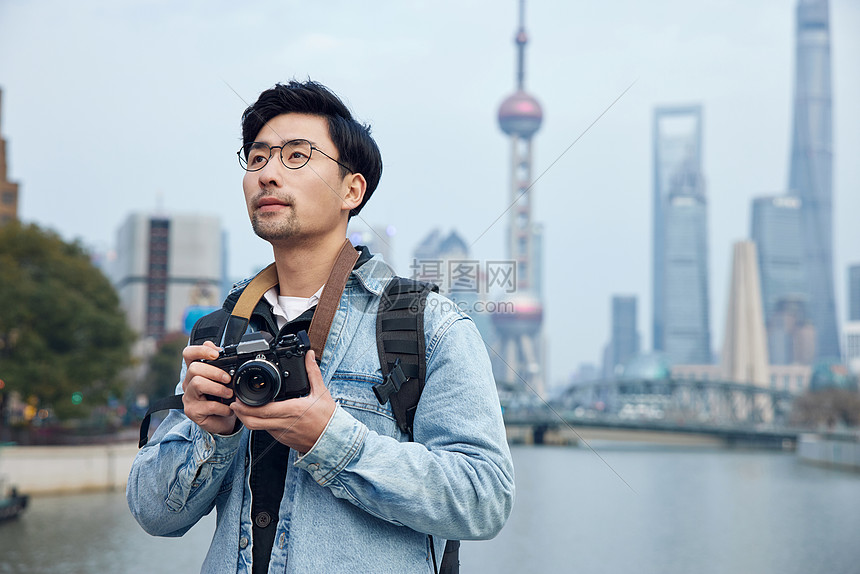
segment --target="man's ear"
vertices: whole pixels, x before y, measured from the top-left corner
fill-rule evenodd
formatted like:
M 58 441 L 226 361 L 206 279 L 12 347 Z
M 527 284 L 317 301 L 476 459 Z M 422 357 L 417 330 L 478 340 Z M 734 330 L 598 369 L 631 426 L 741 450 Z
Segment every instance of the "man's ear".
M 344 179 L 345 189 L 345 193 L 343 197 L 342 208 L 343 211 L 350 211 L 362 204 L 367 187 L 367 183 L 363 175 L 359 173 L 351 173 Z

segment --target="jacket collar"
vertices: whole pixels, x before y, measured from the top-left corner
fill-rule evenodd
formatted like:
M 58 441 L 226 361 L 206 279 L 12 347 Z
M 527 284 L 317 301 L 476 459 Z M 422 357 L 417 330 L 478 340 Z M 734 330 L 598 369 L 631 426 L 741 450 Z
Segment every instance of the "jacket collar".
M 377 296 L 381 296 L 387 284 L 395 274 L 392 268 L 383 260 L 381 254 L 375 254 L 362 264 L 353 269 L 351 276 L 346 285 L 356 284 Z M 364 251 L 368 248 L 363 247 Z
M 361 253 L 348 281 L 346 286 L 357 285 L 377 296 L 381 296 L 387 284 L 395 274 L 394 270 L 383 260 L 380 254 L 372 254 L 366 246 L 356 246 Z M 235 284 L 224 302 L 223 307 L 228 313 L 232 311 L 242 291 L 253 278 L 252 276 Z M 262 297 L 260 302 L 254 312 L 257 313 L 269 308 Z

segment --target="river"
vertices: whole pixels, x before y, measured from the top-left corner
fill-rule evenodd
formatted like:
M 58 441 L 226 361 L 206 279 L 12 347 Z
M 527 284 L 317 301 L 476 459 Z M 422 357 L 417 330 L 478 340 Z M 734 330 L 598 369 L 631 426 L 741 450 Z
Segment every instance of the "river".
M 555 447 L 513 447 L 517 478 L 517 499 L 511 518 L 501 534 L 490 542 L 464 542 L 461 553 L 462 573 L 654 573 L 667 574 L 746 573 L 757 574 L 860 573 L 860 474 L 819 468 L 799 463 L 791 453 L 710 449 L 685 449 L 606 444 L 595 447 L 600 455 L 583 448 Z M 0 525 L 0 572 L 17 574 L 119 572 L 132 574 L 198 572 L 214 528 L 214 517 L 207 517 L 181 539 L 157 539 L 144 534 L 128 513 L 123 492 L 36 498 L 22 518 Z

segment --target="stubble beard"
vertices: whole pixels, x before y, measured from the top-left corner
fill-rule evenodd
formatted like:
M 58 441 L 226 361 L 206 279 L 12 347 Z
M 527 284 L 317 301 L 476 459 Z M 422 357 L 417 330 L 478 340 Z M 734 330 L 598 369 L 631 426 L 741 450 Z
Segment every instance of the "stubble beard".
M 285 215 L 273 213 L 254 213 L 251 221 L 253 230 L 258 237 L 270 242 L 288 240 L 293 238 L 298 234 L 300 227 L 298 220 L 293 209 L 289 207 L 289 213 Z

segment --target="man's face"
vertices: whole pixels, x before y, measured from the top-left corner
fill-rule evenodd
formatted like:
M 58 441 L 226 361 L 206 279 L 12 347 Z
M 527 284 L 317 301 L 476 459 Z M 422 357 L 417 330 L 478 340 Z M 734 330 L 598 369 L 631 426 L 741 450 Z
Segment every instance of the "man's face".
M 273 244 L 317 239 L 337 230 L 349 208 L 342 202 L 348 187 L 347 178 L 341 177 L 340 165 L 315 150 L 306 165 L 298 170 L 287 169 L 281 161 L 278 149 L 274 149 L 268 162 L 260 171 L 246 172 L 243 181 L 244 194 L 253 229 L 257 235 Z M 306 114 L 289 113 L 277 116 L 265 124 L 254 140 L 278 147 L 291 140 L 302 139 L 310 141 L 312 146 L 339 160 L 339 154 L 329 136 L 328 124 L 325 118 Z

